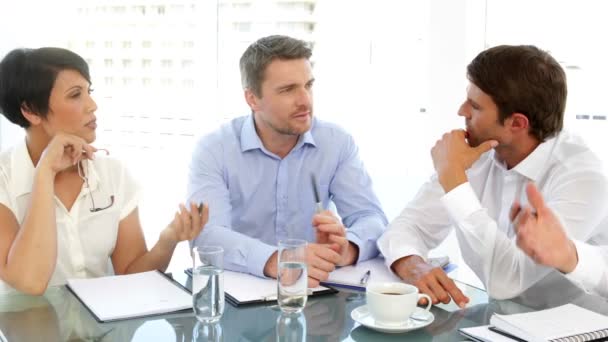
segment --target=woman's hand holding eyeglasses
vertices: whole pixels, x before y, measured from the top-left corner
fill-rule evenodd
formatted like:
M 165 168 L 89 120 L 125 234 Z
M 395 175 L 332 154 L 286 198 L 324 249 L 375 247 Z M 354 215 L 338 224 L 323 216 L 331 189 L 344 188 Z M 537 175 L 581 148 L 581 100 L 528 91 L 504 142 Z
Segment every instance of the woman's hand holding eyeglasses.
M 55 174 L 75 165 L 79 161 L 85 158 L 88 159 L 93 159 L 96 148 L 88 144 L 81 138 L 77 136 L 63 133 L 59 133 L 54 136 L 45 149 L 38 163 L 38 167 L 46 167 Z
M 207 204 L 202 205 L 200 207 L 191 202 L 189 211 L 183 204 L 180 204 L 180 211 L 176 213 L 173 220 L 161 233 L 160 240 L 176 243 L 182 241 L 195 239 L 200 233 L 207 222 L 209 217 L 209 209 Z

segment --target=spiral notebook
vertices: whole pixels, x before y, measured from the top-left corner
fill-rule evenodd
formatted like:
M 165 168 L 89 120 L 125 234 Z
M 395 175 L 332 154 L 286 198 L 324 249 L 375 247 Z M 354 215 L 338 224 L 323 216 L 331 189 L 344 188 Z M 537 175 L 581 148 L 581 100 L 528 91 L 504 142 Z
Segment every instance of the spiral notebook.
M 494 331 L 508 334 L 520 339 L 528 341 L 548 341 L 553 342 L 588 341 L 608 337 L 608 317 L 583 308 L 573 304 L 567 304 L 557 307 L 544 310 L 526 313 L 507 315 L 493 314 L 490 320 L 490 324 L 496 329 Z

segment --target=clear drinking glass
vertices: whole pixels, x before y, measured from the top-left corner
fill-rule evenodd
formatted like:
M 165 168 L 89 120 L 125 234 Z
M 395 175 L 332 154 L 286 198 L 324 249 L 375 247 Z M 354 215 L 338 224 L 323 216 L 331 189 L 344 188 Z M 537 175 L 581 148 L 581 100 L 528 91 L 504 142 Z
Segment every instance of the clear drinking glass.
M 277 319 L 275 331 L 276 331 L 276 342 L 302 342 L 306 341 L 307 330 L 306 323 L 306 319 L 303 313 L 281 313 Z
M 219 322 L 215 323 L 205 323 L 197 322 L 193 329 L 193 342 L 223 342 L 224 340 L 222 328 Z
M 307 284 L 308 278 L 307 274 L 306 253 L 307 242 L 304 240 L 290 239 L 279 241 L 278 260 L 278 304 L 281 310 L 286 313 L 296 313 L 302 311 L 306 304 L 307 300 Z
M 193 271 L 192 282 L 193 306 L 195 314 L 198 320 L 204 323 L 211 323 L 219 321 L 223 313 L 225 302 L 224 297 L 223 274 L 223 249 L 218 246 L 193 247 Z

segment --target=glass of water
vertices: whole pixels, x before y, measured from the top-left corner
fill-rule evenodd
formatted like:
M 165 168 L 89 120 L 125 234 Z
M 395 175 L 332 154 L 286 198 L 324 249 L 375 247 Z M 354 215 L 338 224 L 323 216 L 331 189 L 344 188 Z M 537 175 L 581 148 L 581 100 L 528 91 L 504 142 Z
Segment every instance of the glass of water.
M 218 246 L 193 247 L 193 267 L 192 278 L 193 308 L 196 316 L 199 321 L 205 323 L 213 323 L 219 321 L 223 313 L 225 302 L 224 297 L 223 274 L 223 249 Z
M 307 286 L 308 280 L 306 258 L 306 249 L 307 243 L 305 240 L 293 239 L 288 239 L 279 241 L 278 260 L 278 304 L 281 310 L 286 313 L 298 313 L 305 307 L 307 300 Z

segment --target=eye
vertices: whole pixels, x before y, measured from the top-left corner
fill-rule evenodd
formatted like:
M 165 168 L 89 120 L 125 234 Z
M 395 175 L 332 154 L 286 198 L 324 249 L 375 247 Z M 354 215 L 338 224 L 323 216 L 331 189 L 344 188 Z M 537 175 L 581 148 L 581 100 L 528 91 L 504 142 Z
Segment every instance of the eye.
M 93 88 L 89 88 L 88 90 L 88 94 L 90 94 L 95 91 L 94 90 Z
M 82 92 L 78 91 L 73 93 L 69 96 L 72 98 L 77 98 L 82 94 L 80 93 Z

